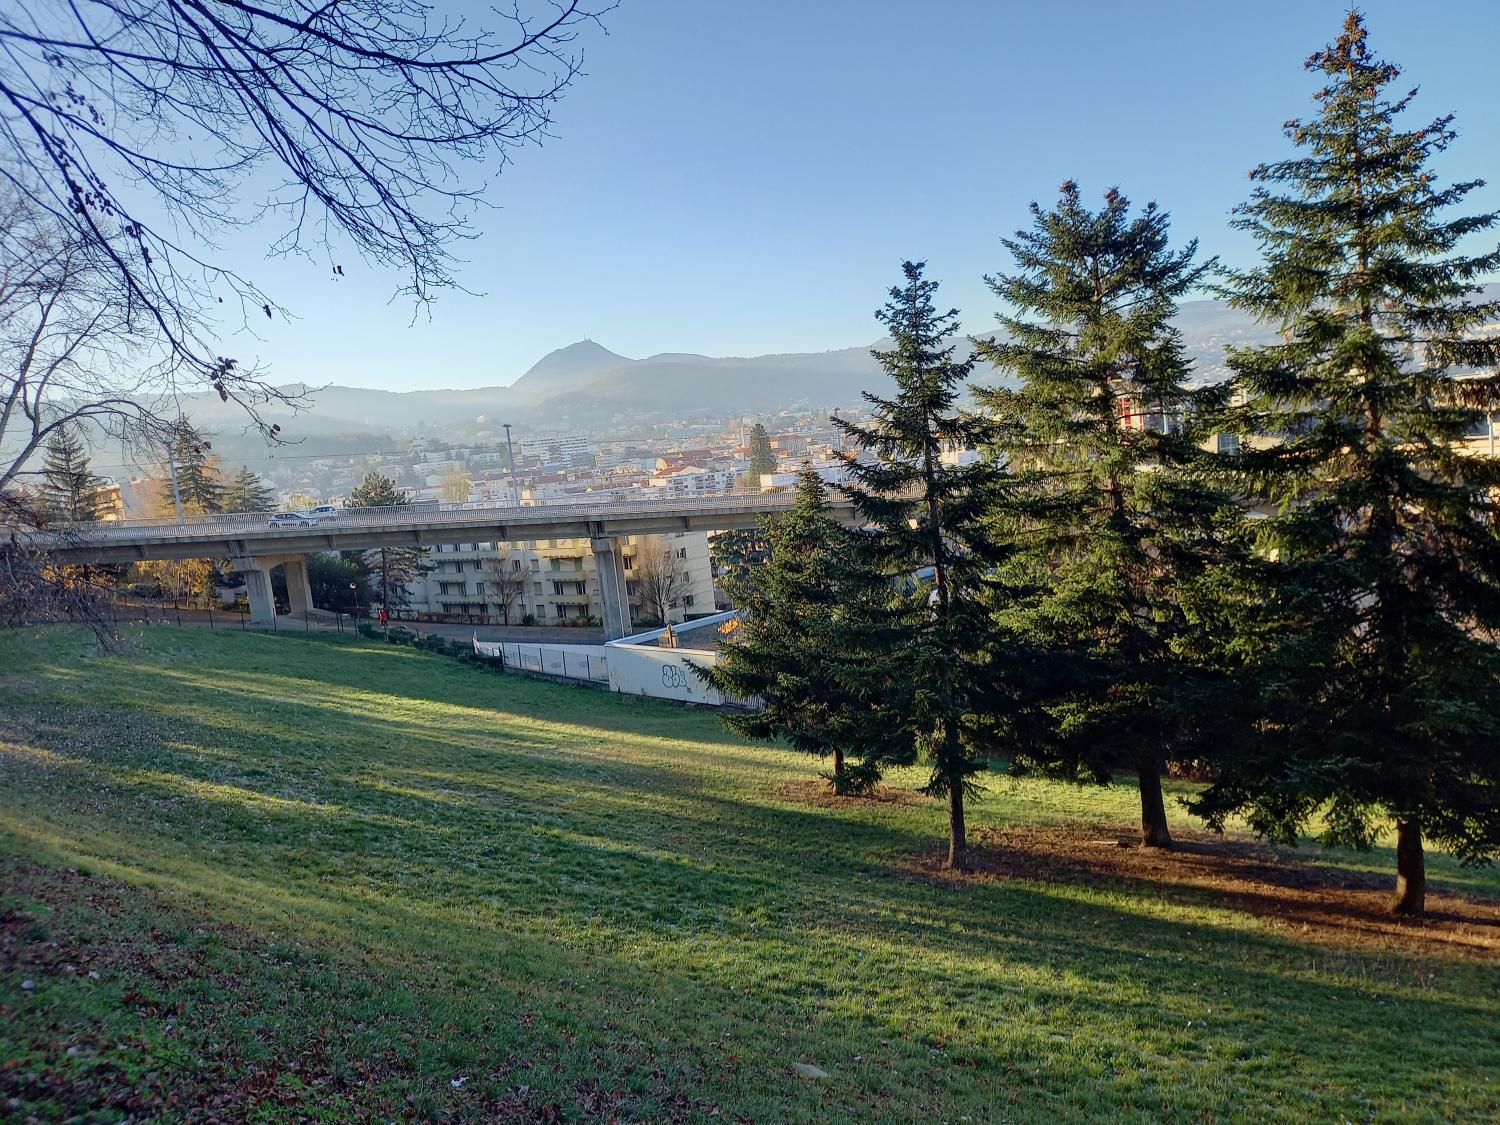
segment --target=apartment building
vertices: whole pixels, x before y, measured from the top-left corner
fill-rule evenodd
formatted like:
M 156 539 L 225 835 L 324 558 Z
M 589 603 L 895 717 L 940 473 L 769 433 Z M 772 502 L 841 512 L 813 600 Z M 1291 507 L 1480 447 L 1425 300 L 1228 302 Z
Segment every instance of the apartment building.
M 602 619 L 594 555 L 587 539 L 557 539 L 512 543 L 465 543 L 434 546 L 428 560 L 433 568 L 410 589 L 410 608 L 421 613 L 462 615 L 518 624 L 530 616 L 536 624 L 553 625 Z M 663 602 L 670 622 L 714 612 L 714 588 L 707 535 L 699 531 L 658 536 L 635 536 L 624 539 L 622 557 L 633 622 L 656 621 Z
M 709 468 L 690 466 L 652 477 L 649 483 L 652 488 L 660 490 L 660 496 L 671 499 L 680 499 L 719 494 L 733 490 L 741 471 L 731 468 Z

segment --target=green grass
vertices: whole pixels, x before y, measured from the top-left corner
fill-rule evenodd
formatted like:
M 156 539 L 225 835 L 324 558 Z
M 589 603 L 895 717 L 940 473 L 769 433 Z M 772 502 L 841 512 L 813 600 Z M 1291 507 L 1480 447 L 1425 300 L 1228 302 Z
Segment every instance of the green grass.
M 905 877 L 905 859 L 942 846 L 943 810 L 927 800 L 813 808 L 777 793 L 816 770 L 810 759 L 739 742 L 709 713 L 498 675 L 431 655 L 337 636 L 275 636 L 156 628 L 138 634 L 130 651 L 104 657 L 76 630 L 0 634 L 0 1117 L 175 1118 L 209 1097 L 232 1119 L 682 1120 L 1175 1121 L 1500 1120 L 1500 963 L 1391 949 L 1337 950 L 1204 897 L 1079 883 L 997 882 L 958 887 Z M 973 824 L 1132 819 L 1135 793 L 993 778 Z M 1500 894 L 1497 877 L 1433 857 L 1435 880 Z M 825 1068 L 823 1081 L 796 1076 L 794 1060 Z M 1388 853 L 1341 859 L 1389 870 Z

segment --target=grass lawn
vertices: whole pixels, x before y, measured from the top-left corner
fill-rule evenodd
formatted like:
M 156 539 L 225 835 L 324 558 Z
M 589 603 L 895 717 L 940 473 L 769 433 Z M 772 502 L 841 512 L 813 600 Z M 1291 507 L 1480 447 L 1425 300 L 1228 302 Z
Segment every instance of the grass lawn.
M 740 742 L 709 713 L 498 675 L 418 652 L 335 635 L 276 636 L 153 627 L 111 657 L 78 630 L 0 633 L 0 1119 L 20 1119 L 451 1120 L 1386 1121 L 1500 1119 L 1500 961 L 1480 954 L 1396 943 L 1337 946 L 1193 888 L 1017 876 L 959 884 L 912 874 L 912 858 L 942 848 L 944 813 L 927 799 L 818 805 L 796 795 L 812 760 Z M 995 777 L 972 815 L 975 830 L 1076 821 L 1116 824 L 1134 819 L 1134 789 L 1089 790 Z M 1435 882 L 1500 898 L 1500 878 L 1432 857 Z M 1316 859 L 1390 871 L 1389 853 Z M 828 1076 L 804 1078 L 791 1064 L 813 1064 Z

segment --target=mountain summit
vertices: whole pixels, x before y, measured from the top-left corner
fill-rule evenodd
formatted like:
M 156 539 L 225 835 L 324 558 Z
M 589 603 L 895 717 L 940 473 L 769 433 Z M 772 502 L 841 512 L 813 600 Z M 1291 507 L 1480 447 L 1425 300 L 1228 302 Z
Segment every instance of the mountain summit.
M 540 396 L 574 386 L 604 372 L 631 365 L 635 361 L 615 353 L 593 341 L 585 339 L 548 353 L 517 379 L 510 389 L 529 396 Z

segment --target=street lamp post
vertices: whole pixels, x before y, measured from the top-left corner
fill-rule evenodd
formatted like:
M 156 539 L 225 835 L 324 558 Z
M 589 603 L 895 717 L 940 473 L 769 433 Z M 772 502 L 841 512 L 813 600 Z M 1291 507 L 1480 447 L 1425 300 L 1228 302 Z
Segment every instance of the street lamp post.
M 503 426 L 506 435 L 508 455 L 509 473 L 513 506 L 519 507 L 519 498 L 516 480 L 516 471 L 511 433 L 512 425 L 506 422 Z

